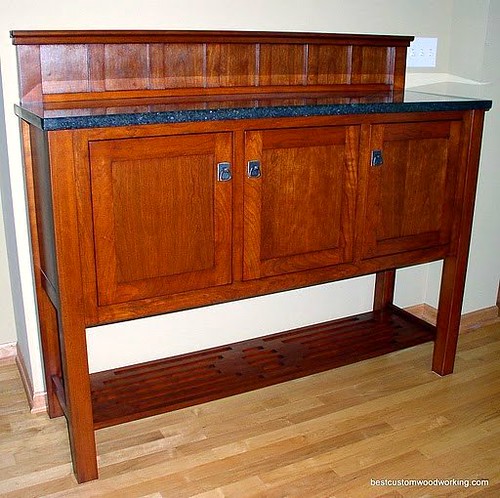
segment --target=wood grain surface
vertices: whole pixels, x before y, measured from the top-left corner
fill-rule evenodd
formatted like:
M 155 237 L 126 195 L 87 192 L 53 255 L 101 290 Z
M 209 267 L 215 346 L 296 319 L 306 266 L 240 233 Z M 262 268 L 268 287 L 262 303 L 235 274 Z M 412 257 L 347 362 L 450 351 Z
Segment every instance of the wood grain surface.
M 180 498 L 185 497 L 344 497 L 403 496 L 496 497 L 500 492 L 500 361 L 500 322 L 460 335 L 455 374 L 440 378 L 428 370 L 431 343 L 275 386 L 150 418 L 97 431 L 100 480 L 78 485 L 71 471 L 70 454 L 64 418 L 49 420 L 45 414 L 30 415 L 16 367 L 12 363 L 0 365 L 0 494 L 3 498 L 60 497 Z M 371 479 L 411 479 L 489 479 L 489 486 L 388 487 L 372 486 Z
M 228 88 L 249 92 L 258 87 L 298 87 L 304 91 L 305 87 L 346 85 L 353 89 L 369 90 L 370 85 L 378 85 L 386 90 L 403 90 L 406 49 L 413 37 L 295 33 L 149 31 L 29 32 L 18 31 L 10 33 L 18 50 L 21 94 L 24 102 L 40 101 L 43 95 L 49 100 L 64 101 L 75 95 L 84 100 L 94 100 L 99 93 L 112 95 L 123 91 L 151 97 L 151 90 L 162 91 L 167 96 L 172 90 L 217 89 L 223 94 Z

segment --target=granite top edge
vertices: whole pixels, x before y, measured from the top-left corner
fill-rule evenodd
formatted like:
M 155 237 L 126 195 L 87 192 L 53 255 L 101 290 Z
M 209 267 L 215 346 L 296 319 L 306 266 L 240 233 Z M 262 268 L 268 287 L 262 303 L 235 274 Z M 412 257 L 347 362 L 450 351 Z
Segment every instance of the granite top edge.
M 57 117 L 43 117 L 22 106 L 16 105 L 15 110 L 17 115 L 35 126 L 45 131 L 140 125 L 232 120 L 274 118 L 325 116 L 386 113 L 425 112 L 477 110 L 489 110 L 492 105 L 492 100 L 456 98 L 458 100 L 440 101 L 401 102 L 358 103 L 340 104 L 289 105 L 261 107 L 241 107 L 214 109 L 203 109 L 141 112 Z

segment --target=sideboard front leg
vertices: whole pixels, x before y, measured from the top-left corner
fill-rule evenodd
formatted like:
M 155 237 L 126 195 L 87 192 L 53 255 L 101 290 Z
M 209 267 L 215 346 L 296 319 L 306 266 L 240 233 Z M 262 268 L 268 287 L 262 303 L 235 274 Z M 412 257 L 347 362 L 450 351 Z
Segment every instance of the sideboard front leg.
M 59 296 L 58 311 L 58 326 L 62 368 L 65 412 L 68 424 L 74 472 L 79 483 L 98 478 L 98 474 L 90 380 L 87 353 L 86 330 L 80 251 L 80 238 L 78 220 L 77 198 L 73 144 L 73 136 L 71 132 L 65 132 L 58 134 L 49 134 L 50 166 L 53 206 L 53 215 Z
M 471 235 L 474 207 L 477 185 L 484 112 L 470 111 L 464 121 L 464 127 L 469 133 L 469 139 L 464 150 L 465 174 L 463 190 L 464 194 L 460 202 L 461 215 L 456 231 L 454 253 L 445 258 L 443 268 L 437 320 L 437 332 L 434 349 L 432 370 L 441 375 L 446 375 L 453 372 L 459 331 Z
M 433 355 L 432 370 L 440 375 L 446 375 L 453 372 L 455 358 L 458 340 L 465 279 L 465 264 L 459 264 L 457 257 L 447 257 L 444 262 L 437 320 L 437 326 L 436 337 Z
M 68 426 L 74 473 L 77 481 L 81 483 L 98 478 L 97 455 L 96 449 L 90 386 L 90 376 L 88 370 L 87 358 L 82 355 L 82 351 L 86 353 L 85 328 L 73 325 L 74 317 L 68 316 L 62 316 L 60 320 L 60 327 L 63 332 L 61 336 L 65 400 L 65 410 Z

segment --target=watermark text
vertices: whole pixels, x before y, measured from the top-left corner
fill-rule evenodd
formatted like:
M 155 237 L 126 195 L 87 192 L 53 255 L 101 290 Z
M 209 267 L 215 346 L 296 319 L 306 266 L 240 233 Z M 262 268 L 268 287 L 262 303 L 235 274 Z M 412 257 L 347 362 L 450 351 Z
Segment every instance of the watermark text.
M 400 487 L 432 486 L 461 487 L 467 488 L 470 487 L 481 487 L 489 485 L 489 479 L 459 479 L 455 478 L 443 479 L 438 478 L 430 479 L 372 479 L 370 481 L 371 486 L 391 487 L 389 486 Z

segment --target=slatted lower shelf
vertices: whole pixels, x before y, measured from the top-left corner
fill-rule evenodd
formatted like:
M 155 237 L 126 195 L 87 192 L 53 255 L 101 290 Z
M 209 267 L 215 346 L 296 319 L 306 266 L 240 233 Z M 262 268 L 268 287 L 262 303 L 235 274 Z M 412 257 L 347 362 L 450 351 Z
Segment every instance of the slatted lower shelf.
M 371 358 L 433 340 L 435 336 L 435 327 L 391 305 L 387 310 L 367 313 L 202 351 L 117 369 L 91 374 L 92 395 L 95 427 L 100 428 L 197 404 L 279 383 Z

